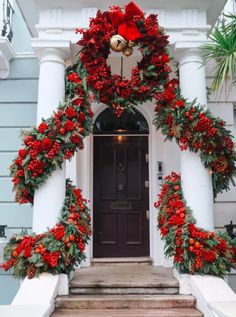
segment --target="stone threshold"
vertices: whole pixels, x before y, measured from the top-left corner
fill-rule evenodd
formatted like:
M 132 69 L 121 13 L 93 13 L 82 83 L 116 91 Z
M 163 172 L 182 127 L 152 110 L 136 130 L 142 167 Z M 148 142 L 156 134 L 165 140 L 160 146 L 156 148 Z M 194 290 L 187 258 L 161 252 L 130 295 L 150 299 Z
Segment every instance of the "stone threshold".
M 126 264 L 124 265 L 131 264 L 142 264 L 151 265 L 153 261 L 151 257 L 112 257 L 114 258 L 108 257 L 110 258 L 92 258 L 91 260 L 91 264 L 94 265 L 106 265 L 113 264 L 111 265 L 120 264 Z

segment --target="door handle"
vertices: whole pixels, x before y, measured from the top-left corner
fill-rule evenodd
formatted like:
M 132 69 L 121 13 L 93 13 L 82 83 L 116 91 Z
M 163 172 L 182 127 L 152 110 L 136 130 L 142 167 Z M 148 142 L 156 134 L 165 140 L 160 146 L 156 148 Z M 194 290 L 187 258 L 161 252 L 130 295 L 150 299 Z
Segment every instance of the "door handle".
M 119 192 L 125 191 L 124 190 L 124 184 L 119 184 L 118 187 Z
M 146 219 L 149 220 L 150 218 L 150 211 L 148 210 L 146 210 Z

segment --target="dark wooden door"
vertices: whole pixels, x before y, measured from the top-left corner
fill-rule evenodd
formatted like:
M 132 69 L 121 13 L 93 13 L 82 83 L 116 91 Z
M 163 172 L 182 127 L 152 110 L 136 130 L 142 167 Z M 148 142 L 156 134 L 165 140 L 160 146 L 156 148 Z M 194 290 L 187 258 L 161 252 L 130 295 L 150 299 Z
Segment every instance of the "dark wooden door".
M 94 244 L 94 257 L 132 257 L 145 256 L 149 255 L 149 222 L 147 218 L 147 211 L 149 207 L 148 168 L 147 156 L 148 150 L 148 136 L 94 136 Z

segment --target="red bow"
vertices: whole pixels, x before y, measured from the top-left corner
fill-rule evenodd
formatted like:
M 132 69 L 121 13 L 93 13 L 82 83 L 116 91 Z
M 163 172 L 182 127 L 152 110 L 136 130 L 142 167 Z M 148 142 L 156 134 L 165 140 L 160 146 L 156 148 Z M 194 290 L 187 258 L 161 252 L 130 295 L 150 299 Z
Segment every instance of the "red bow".
M 125 9 L 125 13 L 124 14 L 120 8 L 110 13 L 111 23 L 112 21 L 113 26 L 118 27 L 118 34 L 122 36 L 127 40 L 134 41 L 141 36 L 141 34 L 138 29 L 134 21 L 133 20 L 135 16 L 137 16 L 144 17 L 144 13 L 141 10 L 134 2 L 130 2 L 126 7 Z

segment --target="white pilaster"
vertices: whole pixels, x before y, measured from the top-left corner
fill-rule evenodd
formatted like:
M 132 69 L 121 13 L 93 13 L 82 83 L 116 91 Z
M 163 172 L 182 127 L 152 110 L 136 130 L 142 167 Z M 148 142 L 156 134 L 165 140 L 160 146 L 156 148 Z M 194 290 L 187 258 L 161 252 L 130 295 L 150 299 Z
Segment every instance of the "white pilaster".
M 64 101 L 65 91 L 65 59 L 68 55 L 70 50 L 70 44 L 66 41 L 45 41 L 38 39 L 32 40 L 32 45 L 39 59 L 40 68 L 38 92 L 37 123 L 39 124 L 43 118 L 49 118 L 57 108 L 60 102 Z M 44 232 L 49 227 L 53 227 L 58 220 L 65 196 L 65 165 L 64 163 L 62 169 L 57 169 L 40 188 L 35 191 L 34 201 L 33 224 L 33 231 L 37 233 Z
M 150 237 L 150 255 L 153 260 L 153 265 L 160 266 L 165 266 L 164 251 L 164 244 L 161 239 L 160 230 L 157 230 L 157 211 L 154 207 L 153 202 L 157 200 L 157 194 L 160 190 L 160 186 L 157 179 L 157 161 L 163 159 L 160 159 L 160 153 L 164 153 L 160 149 L 160 144 L 158 148 L 156 145 L 161 143 L 154 125 L 150 125 L 149 148 L 149 158 L 150 156 L 149 165 L 149 171 L 150 179 L 149 177 L 151 187 L 149 192 L 150 196 Z M 150 124 L 152 119 L 153 113 L 151 111 L 150 120 Z M 159 158 L 157 157 L 159 153 Z
M 184 196 L 187 202 L 188 206 L 190 206 L 197 221 L 198 226 L 212 231 L 214 227 L 213 212 L 213 196 L 211 176 L 208 170 L 203 165 L 200 158 L 199 153 L 194 153 L 187 150 L 181 153 L 181 174 Z M 176 56 L 179 63 L 179 68 L 180 86 L 183 97 L 189 99 L 190 102 L 196 98 L 198 103 L 207 107 L 205 70 L 204 67 L 200 49 L 198 47 L 200 43 L 193 43 L 190 47 L 185 45 L 190 43 L 177 43 L 175 47 L 176 49 Z
M 92 180 L 91 182 L 92 173 L 91 173 L 93 166 L 93 159 L 91 159 L 92 139 L 92 135 L 90 135 L 84 139 L 84 149 L 77 152 L 78 160 L 76 173 L 78 178 L 78 187 L 82 189 L 82 195 L 84 198 L 89 200 L 88 205 L 91 211 L 92 205 L 91 200 L 93 196 L 92 189 Z M 91 265 L 92 249 L 92 236 L 91 239 L 85 249 L 86 259 L 81 265 L 82 267 L 86 267 Z

